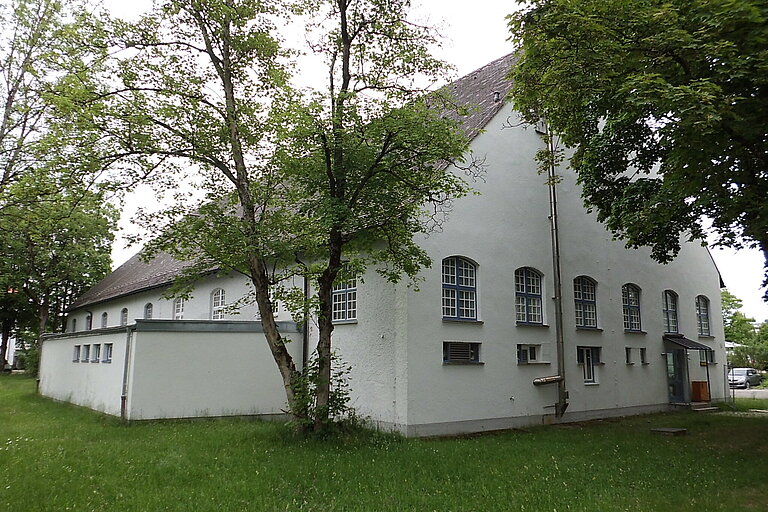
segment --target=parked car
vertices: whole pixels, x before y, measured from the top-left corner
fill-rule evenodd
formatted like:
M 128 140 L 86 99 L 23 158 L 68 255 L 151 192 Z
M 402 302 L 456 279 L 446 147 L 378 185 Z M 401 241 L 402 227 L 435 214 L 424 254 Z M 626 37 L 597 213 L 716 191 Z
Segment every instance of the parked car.
M 755 386 L 760 384 L 762 380 L 762 376 L 755 368 L 732 368 L 728 375 L 729 384 L 731 387 L 748 389 L 752 386 Z

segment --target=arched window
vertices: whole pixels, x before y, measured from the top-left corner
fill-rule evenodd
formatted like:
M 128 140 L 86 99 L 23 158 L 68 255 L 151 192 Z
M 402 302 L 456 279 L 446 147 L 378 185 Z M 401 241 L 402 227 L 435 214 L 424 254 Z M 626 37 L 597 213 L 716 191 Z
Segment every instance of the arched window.
M 77 319 L 73 317 L 71 326 L 72 324 L 71 332 L 76 332 L 77 330 Z
M 640 332 L 641 330 L 640 288 L 633 284 L 626 284 L 622 286 L 622 297 L 623 311 L 624 327 L 625 331 Z
M 666 290 L 663 295 L 663 315 L 665 332 L 670 333 L 678 333 L 678 296 L 674 291 Z
M 144 314 L 143 318 L 146 319 L 152 319 L 153 317 L 153 304 L 151 303 L 147 303 L 144 307 Z
M 120 325 L 122 326 L 126 326 L 128 322 L 128 309 L 124 307 L 121 311 L 120 320 Z
M 184 315 L 185 298 L 176 298 L 173 302 L 173 306 L 174 314 L 173 318 L 176 320 L 182 320 Z
M 218 288 L 212 292 L 211 297 L 211 319 L 216 320 L 220 319 L 224 319 L 225 313 L 224 309 L 226 304 L 226 299 L 225 290 Z
M 596 286 L 596 282 L 590 278 L 585 276 L 581 276 L 574 279 L 574 292 L 575 310 L 576 326 L 586 328 L 597 328 Z
M 106 328 L 108 324 L 108 314 L 107 312 L 103 312 L 101 316 L 101 328 Z
M 86 317 L 85 320 L 85 330 L 91 330 L 92 328 L 92 316 L 89 312 Z
M 357 305 L 356 278 L 348 264 L 345 264 L 339 273 L 333 286 L 332 293 L 332 321 L 347 321 L 356 320 Z M 277 305 L 272 298 L 272 290 L 270 290 L 270 298 L 274 312 Z
M 447 319 L 468 320 L 477 320 L 477 292 L 476 265 L 465 258 L 459 257 L 449 257 L 442 260 L 442 317 Z
M 695 301 L 697 321 L 698 333 L 699 336 L 710 336 L 709 307 L 709 302 L 708 298 L 702 295 L 697 296 Z
M 516 322 L 524 324 L 543 324 L 542 289 L 542 275 L 537 270 L 527 267 L 523 267 L 515 270 L 515 290 Z

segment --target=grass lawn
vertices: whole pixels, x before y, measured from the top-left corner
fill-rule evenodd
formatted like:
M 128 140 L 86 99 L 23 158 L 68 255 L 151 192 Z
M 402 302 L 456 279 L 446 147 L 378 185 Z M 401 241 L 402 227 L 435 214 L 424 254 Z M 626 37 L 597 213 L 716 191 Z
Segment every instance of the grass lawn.
M 362 434 L 326 441 L 293 439 L 281 425 L 235 419 L 152 422 L 123 425 L 117 420 L 80 408 L 36 397 L 32 378 L 0 375 L 0 510 L 7 511 L 261 511 L 600 511 L 700 511 L 768 510 L 768 418 L 690 412 L 540 428 L 467 438 L 411 440 L 385 434 Z M 668 437 L 649 433 L 650 427 L 688 427 L 688 436 Z

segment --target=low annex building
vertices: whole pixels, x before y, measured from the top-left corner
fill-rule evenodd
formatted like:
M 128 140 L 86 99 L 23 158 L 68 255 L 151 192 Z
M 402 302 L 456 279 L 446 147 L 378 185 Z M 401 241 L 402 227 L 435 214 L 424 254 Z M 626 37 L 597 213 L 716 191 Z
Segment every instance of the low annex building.
M 513 106 L 503 100 L 511 85 L 504 79 L 514 59 L 510 54 L 450 84 L 461 103 L 475 107 L 462 123 L 473 139 L 471 151 L 486 160 L 487 176 L 473 186 L 480 194 L 458 199 L 443 229 L 419 241 L 434 261 L 418 291 L 386 282 L 375 273 L 338 285 L 334 300 L 334 346 L 351 369 L 352 406 L 377 424 L 413 436 L 470 432 L 667 410 L 672 404 L 720 398 L 726 395 L 724 334 L 720 300 L 721 278 L 706 247 L 687 242 L 674 262 L 662 266 L 651 259 L 649 250 L 628 250 L 584 209 L 574 175 L 566 171 L 557 185 L 563 303 L 563 372 L 569 405 L 562 418 L 555 419 L 554 405 L 559 399 L 555 384 L 533 386 L 534 379 L 556 375 L 556 336 L 548 180 L 536 172 L 535 155 L 545 142 L 534 127 L 517 126 Z M 245 277 L 212 272 L 199 280 L 190 298 L 169 300 L 161 296 L 185 264 L 163 255 L 146 264 L 135 256 L 76 301 L 71 311 L 66 333 L 47 337 L 42 348 L 40 393 L 129 419 L 238 415 L 280 416 L 286 406 L 280 375 L 264 339 L 254 306 L 245 305 L 235 314 L 226 307 L 249 293 Z M 317 330 L 311 323 L 304 332 L 280 306 L 276 315 L 299 364 L 317 340 Z

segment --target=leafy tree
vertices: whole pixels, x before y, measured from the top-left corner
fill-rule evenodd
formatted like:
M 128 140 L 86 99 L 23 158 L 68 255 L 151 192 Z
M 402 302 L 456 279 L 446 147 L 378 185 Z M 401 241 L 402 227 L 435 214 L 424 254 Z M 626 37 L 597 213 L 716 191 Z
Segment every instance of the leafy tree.
M 456 124 L 429 107 L 412 80 L 417 73 L 433 78 L 444 66 L 428 54 L 427 45 L 435 39 L 432 31 L 407 21 L 408 3 L 379 0 L 325 1 L 305 6 L 298 11 L 312 20 L 313 48 L 327 63 L 327 89 L 305 92 L 291 89 L 272 18 L 287 8 L 281 4 L 251 0 L 170 1 L 135 25 L 116 24 L 117 44 L 133 51 L 115 63 L 114 73 L 121 83 L 118 91 L 93 97 L 106 105 L 94 122 L 107 128 L 112 142 L 121 148 L 120 155 L 149 170 L 161 167 L 165 172 L 191 162 L 199 171 L 207 199 L 192 211 L 178 206 L 167 212 L 174 228 L 161 227 L 149 250 L 166 249 L 177 257 L 196 260 L 196 271 L 216 267 L 242 273 L 250 279 L 267 341 L 281 373 L 291 413 L 306 429 L 323 430 L 328 425 L 331 387 L 332 288 L 347 258 L 356 274 L 374 262 L 391 281 L 403 274 L 414 276 L 429 263 L 425 253 L 413 243 L 414 234 L 427 230 L 441 207 L 467 190 L 463 180 L 447 171 L 447 163 L 462 157 L 469 143 Z M 320 319 L 315 385 L 307 387 L 275 323 L 270 291 L 297 273 L 315 281 L 317 295 L 307 303 L 292 290 L 282 290 L 283 296 L 305 320 L 311 304 Z M 188 275 L 178 288 L 182 292 L 195 275 Z M 432 216 L 423 206 L 433 204 Z
M 102 194 L 66 188 L 50 174 L 42 170 L 26 174 L 9 188 L 12 196 L 19 199 L 19 203 L 7 207 L 0 219 L 0 236 L 4 257 L 0 266 L 3 285 L 26 297 L 26 304 L 34 308 L 36 323 L 25 327 L 38 335 L 64 329 L 65 312 L 72 300 L 107 274 L 110 269 L 110 249 L 117 215 L 115 209 L 106 203 Z M 38 198 L 33 202 L 26 199 Z
M 754 319 L 746 317 L 740 310 L 743 305 L 743 301 L 729 292 L 728 290 L 721 291 L 725 339 L 727 340 L 742 344 L 752 341 L 755 338 Z
M 569 162 L 578 173 L 586 205 L 596 210 L 599 219 L 630 247 L 651 246 L 653 258 L 666 263 L 678 253 L 681 238 L 703 238 L 702 217 L 711 219 L 719 244 L 738 247 L 744 244 L 758 247 L 768 259 L 768 141 L 766 134 L 768 106 L 768 3 L 746 0 L 692 2 L 685 0 L 534 0 L 508 18 L 511 34 L 520 51 L 520 60 L 511 76 L 515 82 L 511 95 L 517 108 L 529 123 L 545 117 L 552 131 L 575 151 Z

